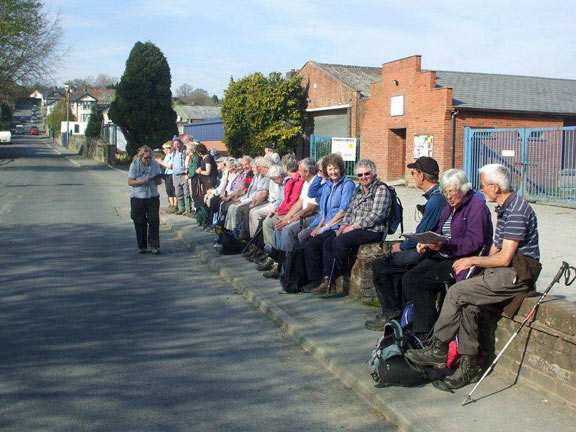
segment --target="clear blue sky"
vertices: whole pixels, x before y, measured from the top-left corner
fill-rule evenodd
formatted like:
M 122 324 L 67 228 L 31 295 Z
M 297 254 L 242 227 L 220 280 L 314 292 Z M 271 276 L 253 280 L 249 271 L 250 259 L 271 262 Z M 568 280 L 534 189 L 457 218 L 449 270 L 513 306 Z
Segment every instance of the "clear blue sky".
M 44 0 L 51 12 L 61 11 L 65 45 L 70 47 L 63 69 L 56 79 L 59 84 L 69 79 L 106 74 L 118 77 L 122 75 L 128 54 L 136 41 L 152 41 L 163 51 L 171 67 L 173 91 L 184 82 L 222 97 L 231 75 L 238 78 L 254 72 L 283 72 L 302 67 L 307 61 L 368 66 L 379 66 L 383 63 L 416 54 L 422 55 L 422 67 L 427 69 L 524 75 L 576 79 L 576 2 L 569 0 L 536 1 L 532 0 L 428 0 L 359 0 L 355 1 L 283 0 L 97 0 Z

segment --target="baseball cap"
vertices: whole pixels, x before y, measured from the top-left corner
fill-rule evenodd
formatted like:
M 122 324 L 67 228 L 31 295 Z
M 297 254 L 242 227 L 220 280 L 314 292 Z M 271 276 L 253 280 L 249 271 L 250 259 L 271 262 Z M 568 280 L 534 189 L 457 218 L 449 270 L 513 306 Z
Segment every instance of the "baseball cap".
M 414 161 L 414 162 L 407 165 L 408 168 L 415 168 L 424 173 L 438 176 L 439 172 L 439 168 L 438 164 L 435 159 L 426 156 L 422 156 Z

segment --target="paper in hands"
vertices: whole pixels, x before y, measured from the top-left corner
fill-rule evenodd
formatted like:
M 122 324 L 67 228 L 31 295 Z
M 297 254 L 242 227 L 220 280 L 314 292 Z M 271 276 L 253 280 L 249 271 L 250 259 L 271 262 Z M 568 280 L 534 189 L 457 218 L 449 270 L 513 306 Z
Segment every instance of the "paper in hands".
M 407 239 L 418 243 L 425 244 L 431 244 L 443 242 L 443 241 L 448 239 L 448 237 L 439 234 L 431 231 L 428 231 L 423 233 L 404 233 L 400 234 Z

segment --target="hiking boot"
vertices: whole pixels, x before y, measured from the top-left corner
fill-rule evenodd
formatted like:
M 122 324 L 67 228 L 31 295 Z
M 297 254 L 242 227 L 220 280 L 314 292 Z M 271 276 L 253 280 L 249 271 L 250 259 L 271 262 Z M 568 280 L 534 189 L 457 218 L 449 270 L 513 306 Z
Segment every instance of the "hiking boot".
M 257 248 L 254 244 L 252 244 L 248 246 L 248 247 L 241 255 L 245 258 L 252 255 L 255 251 Z
M 375 319 L 366 321 L 365 324 L 365 328 L 372 331 L 379 331 L 379 332 L 383 331 L 384 327 L 384 325 L 389 321 L 383 319 L 381 315 L 380 317 L 376 317 Z
M 268 271 L 272 269 L 275 263 L 276 262 L 269 257 L 262 263 L 257 265 L 256 268 L 259 271 Z
M 148 246 L 148 251 L 153 254 L 158 254 L 160 253 L 160 249 L 159 248 L 149 247 Z
M 180 215 L 184 214 L 185 210 L 186 210 L 185 205 L 185 200 L 183 199 L 179 199 L 178 202 L 178 210 L 175 212 L 173 213 L 176 215 Z
M 302 287 L 302 291 L 308 293 L 309 293 L 321 283 L 321 280 L 315 280 L 306 284 Z
M 326 275 L 320 284 L 315 288 L 310 291 L 312 294 L 317 295 L 321 295 L 326 294 L 329 292 L 330 284 L 329 279 Z
M 461 355 L 459 359 L 459 366 L 453 375 L 449 376 L 444 379 L 444 383 L 451 389 L 459 389 L 470 383 L 474 383 L 478 381 L 481 373 L 481 369 L 477 364 L 476 356 Z
M 274 279 L 279 279 L 280 273 L 279 266 L 277 263 L 273 263 L 273 265 L 272 269 L 264 272 L 263 275 L 265 278 Z
M 171 214 L 176 212 L 178 209 L 177 207 L 169 206 L 164 208 L 164 212 L 167 214 Z
M 432 343 L 429 347 L 421 349 L 410 349 L 407 351 L 405 356 L 414 363 L 421 366 L 429 366 L 440 369 L 446 367 L 448 348 L 449 344 L 434 338 Z
M 139 252 L 137 253 L 141 254 L 145 254 L 147 253 L 147 249 L 143 248 L 144 249 L 139 249 Z
M 248 262 L 253 262 L 257 264 L 259 264 L 265 261 L 268 256 L 266 252 L 261 250 L 257 248 L 255 253 L 253 256 L 247 257 Z

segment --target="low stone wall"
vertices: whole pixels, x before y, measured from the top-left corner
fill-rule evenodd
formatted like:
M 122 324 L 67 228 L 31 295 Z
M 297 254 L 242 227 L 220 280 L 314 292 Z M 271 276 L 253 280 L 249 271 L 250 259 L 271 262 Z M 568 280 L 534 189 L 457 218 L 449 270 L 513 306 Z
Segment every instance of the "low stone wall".
M 499 361 L 494 373 L 513 384 L 516 380 L 530 385 L 548 395 L 562 399 L 569 405 L 576 406 L 576 303 L 566 301 L 549 295 L 545 302 L 541 304 L 534 320 L 523 329 Z M 486 311 L 482 317 L 481 332 L 482 345 L 486 347 L 490 361 L 504 346 L 537 301 L 538 297 L 526 298 L 517 314 L 512 319 L 493 311 Z M 375 296 L 372 278 L 372 262 L 378 257 L 383 255 L 380 245 L 365 245 L 360 248 L 356 261 L 349 276 L 337 280 L 337 288 L 347 290 L 352 297 L 364 299 Z M 550 281 L 541 281 L 541 285 L 550 283 Z
M 114 165 L 116 161 L 115 152 L 116 154 L 116 146 L 104 142 L 99 140 L 82 136 L 71 136 L 67 147 L 83 156 L 97 160 L 103 163 Z

